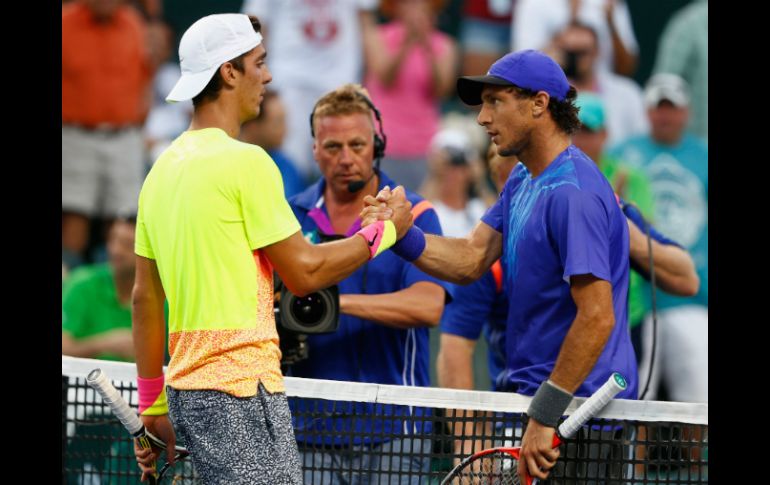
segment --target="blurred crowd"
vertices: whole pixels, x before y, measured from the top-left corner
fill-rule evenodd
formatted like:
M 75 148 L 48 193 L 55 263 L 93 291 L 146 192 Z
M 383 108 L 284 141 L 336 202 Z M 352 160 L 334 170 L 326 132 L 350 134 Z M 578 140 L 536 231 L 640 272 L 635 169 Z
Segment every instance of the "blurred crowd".
M 460 237 L 468 233 L 497 198 L 487 134 L 475 121 L 475 110 L 456 101 L 455 84 L 458 75 L 481 75 L 505 52 L 528 48 L 542 50 L 559 63 L 578 92 L 582 127 L 572 141 L 596 162 L 621 198 L 636 205 L 656 228 L 691 252 L 701 284 L 697 295 L 685 298 L 657 293 L 659 379 L 676 379 L 676 367 L 663 364 L 683 352 L 699 356 L 707 376 L 707 352 L 698 326 L 708 319 L 708 1 L 693 0 L 671 16 L 659 39 L 657 52 L 641 52 L 626 0 L 246 0 L 242 2 L 195 2 L 196 18 L 179 18 L 174 2 L 158 0 L 74 0 L 62 2 L 62 205 L 63 355 L 132 360 L 130 298 L 134 273 L 133 242 L 138 195 L 143 180 L 158 155 L 189 127 L 192 102 L 166 103 L 165 98 L 181 74 L 176 51 L 181 33 L 199 16 L 232 10 L 258 16 L 262 23 L 272 80 L 259 117 L 243 125 L 239 139 L 265 148 L 280 169 L 287 197 L 302 192 L 321 176 L 313 156 L 309 117 L 315 103 L 325 93 L 347 83 L 362 83 L 380 112 L 388 149 L 380 166 L 391 177 L 433 203 L 445 235 Z M 640 277 L 631 281 L 629 323 L 643 341 L 652 335 L 650 285 Z M 654 57 L 652 73 L 641 86 L 634 78 L 642 56 Z M 457 33 L 444 28 L 450 7 L 460 5 Z M 679 400 L 708 400 L 707 395 L 680 396 L 671 387 L 661 396 Z M 475 361 L 485 366 L 486 356 Z

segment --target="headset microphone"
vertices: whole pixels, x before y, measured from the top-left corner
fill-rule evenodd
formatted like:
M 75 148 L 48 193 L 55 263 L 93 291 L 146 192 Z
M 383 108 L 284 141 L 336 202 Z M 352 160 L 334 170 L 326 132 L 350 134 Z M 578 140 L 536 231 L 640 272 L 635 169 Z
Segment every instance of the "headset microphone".
M 376 165 L 372 171 L 372 173 L 366 180 L 362 180 L 354 181 L 349 182 L 347 188 L 350 193 L 355 193 L 361 190 L 365 185 L 369 183 L 374 176 L 379 173 L 379 159 L 375 162 L 375 166 Z

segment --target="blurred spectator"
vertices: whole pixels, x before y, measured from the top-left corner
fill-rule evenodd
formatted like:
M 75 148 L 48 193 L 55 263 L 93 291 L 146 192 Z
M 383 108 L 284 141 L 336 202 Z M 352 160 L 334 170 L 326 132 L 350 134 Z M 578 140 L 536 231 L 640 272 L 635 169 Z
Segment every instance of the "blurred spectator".
M 513 50 L 531 49 L 543 49 L 555 35 L 571 23 L 578 22 L 591 26 L 597 34 L 599 50 L 598 70 L 612 72 L 627 76 L 632 76 L 636 68 L 638 57 L 638 45 L 634 33 L 628 7 L 624 0 L 518 0 L 513 15 Z
M 573 143 L 595 161 L 602 172 L 612 184 L 614 190 L 621 198 L 636 205 L 645 217 L 653 217 L 653 202 L 649 179 L 642 170 L 631 166 L 605 152 L 606 143 L 608 138 L 604 105 L 600 97 L 592 93 L 586 92 L 580 92 L 576 100 L 576 104 L 580 109 L 578 116 L 581 122 L 581 128 L 573 136 Z
M 598 62 L 600 47 L 595 30 L 588 25 L 576 22 L 568 25 L 555 35 L 550 45 L 544 50 L 562 66 L 569 81 L 580 92 L 589 91 L 594 93 L 602 99 L 606 112 L 607 145 L 610 146 L 634 135 L 647 133 L 649 129 L 641 89 L 632 79 L 599 69 Z
M 431 142 L 429 164 L 431 172 L 429 176 L 433 181 L 433 189 L 424 192 L 432 192 L 431 201 L 438 216 L 444 235 L 452 237 L 465 237 L 481 219 L 487 208 L 486 204 L 479 198 L 472 196 L 474 192 L 474 172 L 470 164 L 481 164 L 468 136 L 461 131 L 454 129 L 445 129 L 436 134 Z
M 460 43 L 463 54 L 462 61 L 462 75 L 476 75 L 481 72 L 487 72 L 492 63 L 509 51 L 511 44 L 511 16 L 512 6 L 515 0 L 463 0 L 463 16 L 460 28 Z
M 645 99 L 651 124 L 651 135 L 634 137 L 611 150 L 611 154 L 645 171 L 651 182 L 655 207 L 655 224 L 665 234 L 679 243 L 692 254 L 700 281 L 700 291 L 692 298 L 674 298 L 661 293 L 657 294 L 658 318 L 658 350 L 650 390 L 653 400 L 661 372 L 671 399 L 677 401 L 708 402 L 708 148 L 704 142 L 685 131 L 689 115 L 690 98 L 687 83 L 675 74 L 655 74 L 648 82 L 645 91 Z M 645 376 L 649 362 L 643 361 L 639 374 Z M 649 320 L 645 322 L 645 333 L 650 329 Z
M 469 113 L 465 108 L 462 112 L 450 111 L 442 116 L 440 132 L 449 130 L 460 131 L 469 139 L 474 153 L 470 163 L 474 184 L 473 189 L 475 196 L 481 199 L 487 207 L 494 205 L 498 198 L 499 193 L 495 188 L 492 175 L 490 174 L 487 165 L 486 158 L 480 155 L 487 152 L 490 143 L 489 136 L 484 128 L 476 122 L 477 113 Z M 433 172 L 431 167 L 432 159 L 429 155 L 428 163 L 429 167 L 429 175 L 419 190 L 423 196 L 429 199 L 437 198 L 435 178 L 431 176 Z M 429 195 L 422 194 L 424 190 Z M 463 104 L 466 108 L 469 106 Z
M 283 180 L 284 190 L 286 198 L 302 191 L 307 187 L 294 164 L 280 148 L 286 135 L 286 111 L 283 101 L 276 91 L 267 89 L 264 95 L 260 112 L 257 118 L 245 122 L 241 127 L 239 140 L 259 146 L 266 150 L 278 167 Z
M 62 296 L 62 355 L 113 360 L 134 361 L 134 350 L 132 337 L 131 297 L 135 273 L 134 239 L 135 233 L 135 218 L 117 219 L 113 224 L 108 235 L 107 249 L 109 256 L 108 263 L 80 267 L 72 272 L 63 285 Z
M 81 264 L 88 241 L 91 217 L 111 219 L 121 210 L 135 210 L 143 175 L 142 141 L 140 127 L 147 113 L 147 90 L 152 72 L 152 62 L 146 40 L 144 23 L 136 11 L 119 0 L 84 0 L 62 4 L 62 261 L 70 267 Z
M 148 30 L 153 48 L 153 56 L 159 66 L 153 80 L 152 87 L 152 106 L 144 127 L 144 136 L 148 159 L 151 166 L 163 150 L 168 147 L 173 140 L 189 127 L 193 108 L 191 100 L 172 103 L 166 102 L 165 98 L 181 76 L 181 70 L 178 63 L 171 60 L 174 47 L 174 35 L 170 27 L 161 22 L 155 22 L 149 26 Z
M 708 142 L 708 0 L 696 0 L 679 11 L 671 18 L 661 35 L 654 69 L 655 73 L 665 72 L 678 74 L 688 82 L 692 90 L 691 114 L 688 128 L 696 135 Z
M 456 80 L 459 58 L 456 42 L 449 36 L 439 31 L 436 26 L 437 14 L 444 4 L 445 0 L 384 0 L 380 9 L 391 21 L 367 32 L 365 53 L 367 62 L 366 85 L 386 124 L 385 129 L 388 134 L 388 148 L 382 163 L 383 168 L 406 188 L 413 191 L 418 190 L 427 173 L 427 154 L 430 141 L 438 130 L 440 118 L 440 100 L 453 91 Z
M 345 83 L 360 82 L 363 70 L 362 30 L 374 22 L 372 11 L 377 5 L 377 0 L 245 0 L 242 9 L 243 13 L 257 16 L 262 24 L 269 56 L 268 63 L 273 77 L 272 88 L 279 92 L 282 99 L 286 100 L 287 136 L 282 148 L 290 160 L 296 163 L 296 167 L 305 178 L 321 175 L 312 156 L 312 140 L 308 119 L 316 100 L 326 93 Z
M 632 167 L 605 152 L 607 133 L 605 126 L 605 112 L 601 99 L 592 93 L 580 92 L 575 103 L 580 109 L 578 116 L 583 126 L 573 135 L 573 143 L 595 161 L 602 172 L 612 185 L 615 193 L 627 202 L 633 203 L 649 221 L 653 216 L 653 200 L 649 180 L 644 172 L 640 169 Z M 644 285 L 642 276 L 637 271 L 632 271 L 629 276 L 629 325 L 638 363 L 643 354 L 642 335 L 642 323 L 648 308 L 646 295 L 650 293 L 648 287 Z

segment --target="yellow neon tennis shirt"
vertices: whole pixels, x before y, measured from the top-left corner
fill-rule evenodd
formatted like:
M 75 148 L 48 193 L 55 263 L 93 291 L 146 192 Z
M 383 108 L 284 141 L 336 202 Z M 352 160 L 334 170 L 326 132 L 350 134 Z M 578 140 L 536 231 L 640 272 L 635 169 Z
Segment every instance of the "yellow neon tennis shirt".
M 301 229 L 284 196 L 282 179 L 274 162 L 262 148 L 237 141 L 217 127 L 183 132 L 160 156 L 145 180 L 139 198 L 135 248 L 136 254 L 156 261 L 169 306 L 169 353 L 171 357 L 166 382 L 177 390 L 218 390 L 242 397 L 255 396 L 260 380 L 269 392 L 284 392 L 277 333 L 274 319 L 272 267 L 260 248 L 285 239 Z

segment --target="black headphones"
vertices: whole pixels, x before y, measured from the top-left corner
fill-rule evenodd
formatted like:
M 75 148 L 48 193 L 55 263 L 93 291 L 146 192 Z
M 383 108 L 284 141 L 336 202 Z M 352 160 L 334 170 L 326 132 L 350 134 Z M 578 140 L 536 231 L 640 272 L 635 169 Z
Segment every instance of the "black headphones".
M 368 97 L 356 90 L 354 90 L 355 94 L 360 97 L 360 99 L 364 101 L 374 114 L 378 124 L 379 130 L 374 135 L 374 139 L 373 143 L 374 147 L 373 152 L 373 156 L 375 160 L 375 165 L 378 166 L 381 158 L 384 157 L 386 148 L 387 138 L 383 130 L 381 116 L 379 110 L 374 105 Z M 314 113 L 318 104 L 317 102 L 314 106 L 309 118 L 311 135 L 315 137 L 313 122 L 314 118 Z

